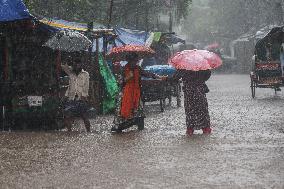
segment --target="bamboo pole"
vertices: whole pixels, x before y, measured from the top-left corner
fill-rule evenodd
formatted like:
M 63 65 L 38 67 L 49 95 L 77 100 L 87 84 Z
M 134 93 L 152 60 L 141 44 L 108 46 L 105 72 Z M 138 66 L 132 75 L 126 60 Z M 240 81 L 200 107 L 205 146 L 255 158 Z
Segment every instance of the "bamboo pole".
M 7 42 L 7 38 L 5 41 L 4 57 L 4 80 L 7 81 L 9 80 L 9 50 Z
M 172 32 L 173 31 L 172 27 L 173 29 L 173 19 L 172 8 L 173 4 L 172 0 L 170 0 L 170 4 L 169 19 L 169 32 Z
M 61 67 L 61 53 L 58 49 L 56 52 L 56 73 L 57 79 L 58 81 L 60 77 Z
M 114 4 L 113 0 L 110 0 L 109 14 L 108 24 L 108 28 L 110 28 L 112 21 L 113 8 L 113 4 Z
M 5 40 L 4 57 L 4 82 L 7 82 L 8 81 L 10 76 L 9 73 L 9 47 L 7 37 Z M 2 131 L 4 131 L 5 127 L 6 111 L 5 102 L 2 107 Z
M 99 57 L 99 36 L 97 36 L 96 39 L 96 53 L 95 68 L 95 72 L 97 80 L 95 82 L 95 89 L 97 94 L 96 97 L 96 108 L 99 114 L 103 112 L 102 107 L 103 98 L 102 87 L 102 81 L 100 72 Z

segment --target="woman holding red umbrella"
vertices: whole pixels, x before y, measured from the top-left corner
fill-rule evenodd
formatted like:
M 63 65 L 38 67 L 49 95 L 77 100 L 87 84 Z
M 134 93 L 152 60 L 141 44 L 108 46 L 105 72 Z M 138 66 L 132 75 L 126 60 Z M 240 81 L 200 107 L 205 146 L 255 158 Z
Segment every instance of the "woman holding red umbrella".
M 112 131 L 120 132 L 125 129 L 133 125 L 138 125 L 138 129 L 142 130 L 144 127 L 144 118 L 143 109 L 140 105 L 141 93 L 141 78 L 142 76 L 155 79 L 163 79 L 166 77 L 159 77 L 161 76 L 146 71 L 142 69 L 139 65 L 139 60 L 148 57 L 154 56 L 155 52 L 150 48 L 146 46 L 129 45 L 125 45 L 120 47 L 114 47 L 108 56 L 110 58 L 114 61 L 125 61 L 128 63 L 123 67 L 122 82 L 122 97 L 117 100 L 120 102 L 120 106 L 117 111 L 117 115 L 114 121 L 115 125 L 112 129 Z
M 115 126 L 110 130 L 117 132 L 121 132 L 121 131 L 130 127 L 133 125 L 138 125 L 138 129 L 142 130 L 144 127 L 144 115 L 142 106 L 140 106 L 141 92 L 141 76 L 157 79 L 164 79 L 158 75 L 148 72 L 144 70 L 138 65 L 140 60 L 144 58 L 154 56 L 155 52 L 150 48 L 146 46 L 130 45 L 124 45 L 120 47 L 114 47 L 108 55 L 109 58 L 116 62 L 119 61 L 125 61 L 128 63 L 123 67 L 122 80 L 122 91 L 121 98 L 118 98 L 118 102 L 120 105 L 117 109 L 117 114 L 115 117 L 114 122 Z
M 139 60 L 139 56 L 135 53 L 131 53 L 125 57 L 128 62 L 124 67 L 123 76 L 123 90 L 121 106 L 120 113 L 121 117 L 125 119 L 128 119 L 134 116 L 135 110 L 136 112 L 139 106 L 141 94 L 141 76 L 157 79 L 162 79 L 162 77 L 152 73 L 144 71 L 138 64 Z
M 138 129 L 140 130 L 144 129 L 144 120 L 145 116 L 143 112 L 143 109 L 140 102 L 141 98 L 141 78 L 142 76 L 151 78 L 156 79 L 161 79 L 165 78 L 160 76 L 146 71 L 141 68 L 138 64 L 140 59 L 139 55 L 134 52 L 129 52 L 124 58 L 128 63 L 123 67 L 122 82 L 122 95 L 120 100 L 119 98 L 120 106 L 114 120 L 115 126 L 110 130 L 114 132 L 119 132 L 132 126 L 133 125 L 138 125 Z
M 208 108 L 208 104 L 206 94 L 210 91 L 205 83 L 211 76 L 211 70 L 199 71 L 178 70 L 172 78 L 177 79 L 182 78 L 183 83 L 184 97 L 184 105 L 186 116 L 186 123 L 187 129 L 186 133 L 189 135 L 193 134 L 194 130 L 198 130 L 202 129 L 204 134 L 210 134 L 211 132 L 210 118 Z
M 176 74 L 173 77 L 173 79 L 178 79 L 182 78 L 184 86 L 183 85 L 184 93 L 184 105 L 186 116 L 186 123 L 187 129 L 186 133 L 189 135 L 193 134 L 194 130 L 198 130 L 202 129 L 204 134 L 210 134 L 211 132 L 210 115 L 209 117 L 208 104 L 206 94 L 209 90 L 205 82 L 210 78 L 211 74 L 211 69 L 219 67 L 222 63 L 221 59 L 215 54 L 211 52 L 203 50 L 186 50 L 176 54 L 170 61 L 170 64 L 176 68 L 177 70 Z

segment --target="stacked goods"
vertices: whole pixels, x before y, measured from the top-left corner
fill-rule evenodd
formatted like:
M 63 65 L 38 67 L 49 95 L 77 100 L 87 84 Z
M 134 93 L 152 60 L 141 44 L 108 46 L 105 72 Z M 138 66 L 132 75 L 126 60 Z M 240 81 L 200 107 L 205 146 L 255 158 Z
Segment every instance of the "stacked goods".
M 169 65 L 155 65 L 151 66 L 148 66 L 144 69 L 149 72 L 154 73 L 161 76 L 169 76 L 169 77 L 173 76 L 176 71 L 177 70 L 173 67 Z

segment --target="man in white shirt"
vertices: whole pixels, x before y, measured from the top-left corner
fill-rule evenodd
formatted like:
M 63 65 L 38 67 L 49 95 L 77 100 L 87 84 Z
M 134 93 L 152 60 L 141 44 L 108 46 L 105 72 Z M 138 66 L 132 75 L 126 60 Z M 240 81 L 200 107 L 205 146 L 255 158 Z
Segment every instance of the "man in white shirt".
M 83 119 L 87 132 L 90 132 L 90 122 L 88 116 L 88 112 L 89 108 L 88 104 L 89 88 L 89 73 L 83 70 L 79 59 L 78 59 L 73 63 L 73 67 L 66 65 L 62 65 L 62 68 L 69 77 L 69 85 L 67 90 L 65 94 L 68 100 L 65 106 L 64 111 L 64 123 L 68 130 L 69 131 L 71 131 L 72 125 L 72 123 L 75 117 L 79 117 Z

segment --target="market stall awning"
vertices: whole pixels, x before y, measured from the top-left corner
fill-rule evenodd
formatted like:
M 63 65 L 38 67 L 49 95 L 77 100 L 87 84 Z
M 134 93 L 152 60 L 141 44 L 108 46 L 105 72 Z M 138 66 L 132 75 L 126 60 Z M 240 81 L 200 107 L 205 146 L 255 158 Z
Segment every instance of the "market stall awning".
M 30 18 L 32 17 L 22 0 L 0 0 L 0 22 L 5 22 L 18 20 Z
M 150 35 L 150 33 L 148 32 L 136 30 L 129 29 L 123 28 L 115 28 L 115 33 L 117 34 L 116 43 L 117 46 L 122 46 L 126 44 L 129 45 L 145 45 L 146 42 Z
M 73 22 L 60 19 L 48 18 L 43 18 L 39 20 L 41 21 L 40 22 L 48 26 L 59 29 L 60 30 L 71 30 L 79 32 L 84 33 L 88 31 L 88 25 L 87 23 Z M 90 35 L 96 35 L 93 37 L 97 38 L 101 38 L 99 40 L 99 51 L 102 52 L 103 50 L 103 46 L 104 42 L 102 38 L 103 37 L 109 36 L 113 36 L 115 35 L 113 31 L 113 29 L 109 29 L 104 25 L 96 22 L 92 22 L 92 27 Z M 96 41 L 94 41 L 92 51 L 95 52 L 96 50 Z
M 44 18 L 39 21 L 50 26 L 56 27 L 57 28 L 73 30 L 84 32 L 88 31 L 88 25 L 87 23 L 73 22 L 68 21 L 60 19 Z M 104 25 L 99 23 L 93 22 L 93 31 L 95 31 L 99 30 L 108 29 Z
M 253 29 L 247 32 L 248 33 L 243 34 L 237 39 L 234 41 L 249 41 L 253 39 L 258 39 L 256 40 L 262 39 L 266 36 L 267 36 L 270 31 L 274 28 L 278 28 L 280 26 L 274 25 L 268 25 L 266 26 L 261 28 L 257 30 L 255 28 L 251 28 Z

